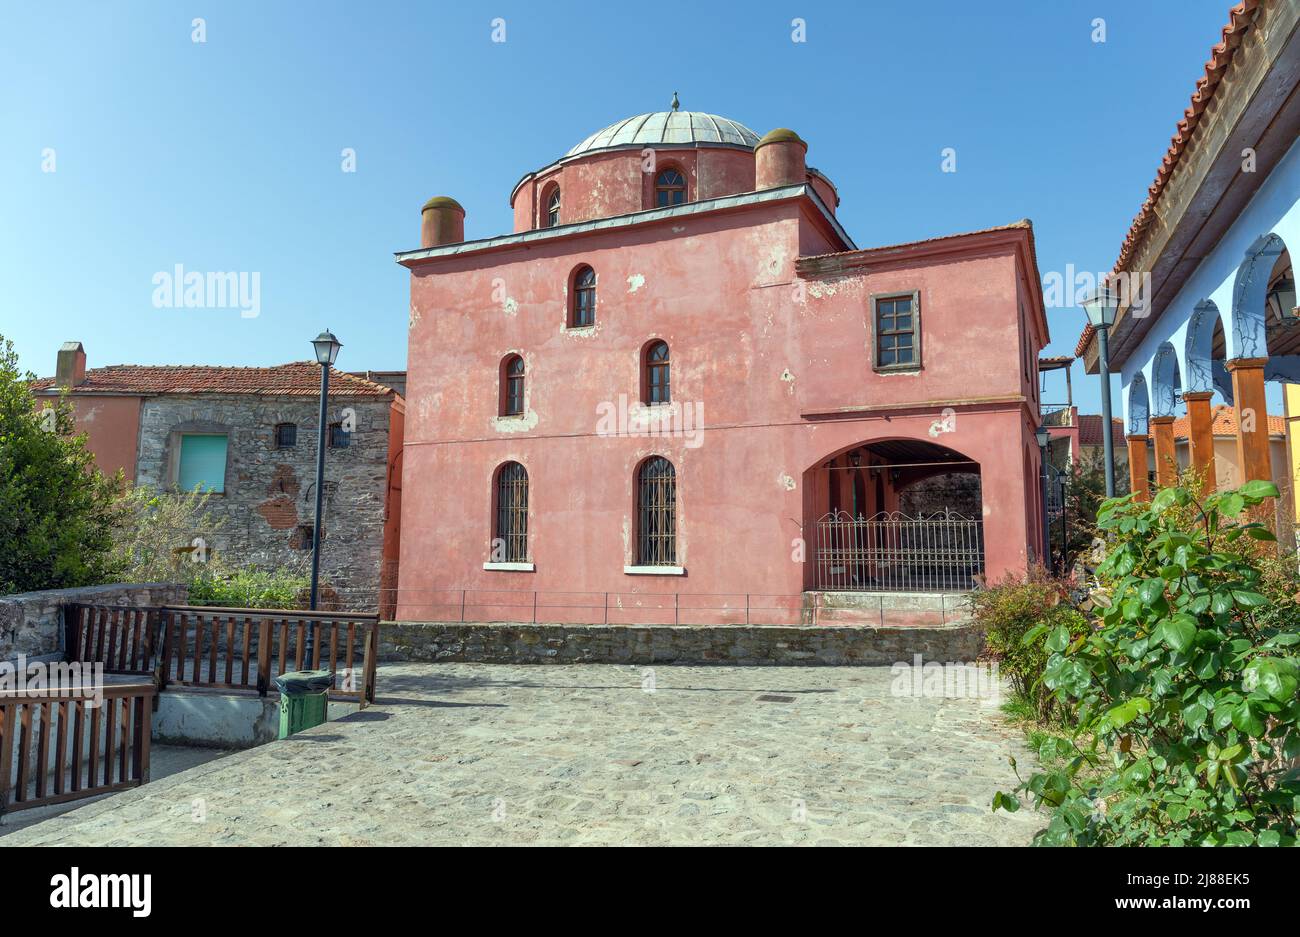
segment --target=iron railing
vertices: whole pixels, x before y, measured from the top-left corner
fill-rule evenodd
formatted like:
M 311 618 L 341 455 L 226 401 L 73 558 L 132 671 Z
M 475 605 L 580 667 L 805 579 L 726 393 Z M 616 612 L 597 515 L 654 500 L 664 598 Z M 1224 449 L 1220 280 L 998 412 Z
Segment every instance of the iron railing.
M 938 513 L 913 517 L 894 512 L 865 517 L 837 510 L 821 517 L 816 524 L 816 589 L 827 591 L 963 591 L 972 589 L 984 570 L 983 520 L 971 519 L 946 509 Z
M 671 463 L 662 457 L 656 456 L 646 461 L 638 474 L 638 563 L 642 565 L 676 565 L 675 485 L 675 471 Z

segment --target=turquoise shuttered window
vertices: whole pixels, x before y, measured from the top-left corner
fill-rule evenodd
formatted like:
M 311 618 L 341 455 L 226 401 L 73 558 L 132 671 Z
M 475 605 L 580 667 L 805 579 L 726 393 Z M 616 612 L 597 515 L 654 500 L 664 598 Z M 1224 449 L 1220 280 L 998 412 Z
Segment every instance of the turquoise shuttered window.
M 227 436 L 221 435 L 182 434 L 181 438 L 178 487 L 185 491 L 191 491 L 197 486 L 212 492 L 223 492 L 227 453 Z

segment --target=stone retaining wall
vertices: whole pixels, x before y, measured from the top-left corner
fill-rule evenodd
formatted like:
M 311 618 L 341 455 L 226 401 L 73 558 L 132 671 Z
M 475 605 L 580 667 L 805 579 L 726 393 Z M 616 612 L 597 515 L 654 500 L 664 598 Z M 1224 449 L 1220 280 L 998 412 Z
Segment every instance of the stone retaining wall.
M 919 653 L 925 661 L 975 661 L 984 647 L 983 633 L 968 623 L 945 626 L 907 628 L 762 626 L 648 626 L 500 623 L 381 622 L 379 660 L 384 661 L 478 662 L 510 664 L 535 663 L 718 664 L 743 665 L 885 665 L 911 661 Z
M 0 661 L 11 660 L 21 653 L 29 658 L 60 653 L 62 636 L 61 608 L 66 604 L 79 603 L 142 607 L 169 604 L 186 604 L 188 597 L 188 587 L 178 583 L 147 583 L 143 584 L 118 584 L 13 594 L 0 596 Z

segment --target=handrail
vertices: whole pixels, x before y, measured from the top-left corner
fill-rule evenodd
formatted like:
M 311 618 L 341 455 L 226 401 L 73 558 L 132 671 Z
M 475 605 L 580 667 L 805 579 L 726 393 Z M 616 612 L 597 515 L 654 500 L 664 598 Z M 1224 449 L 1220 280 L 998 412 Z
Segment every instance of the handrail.
M 297 617 L 324 619 L 352 619 L 361 620 L 378 619 L 378 613 L 369 613 L 336 611 L 284 609 L 261 609 L 215 606 L 169 605 L 158 606 L 159 609 L 192 612 L 206 612 L 232 614 L 254 617 L 280 617 L 286 615 Z

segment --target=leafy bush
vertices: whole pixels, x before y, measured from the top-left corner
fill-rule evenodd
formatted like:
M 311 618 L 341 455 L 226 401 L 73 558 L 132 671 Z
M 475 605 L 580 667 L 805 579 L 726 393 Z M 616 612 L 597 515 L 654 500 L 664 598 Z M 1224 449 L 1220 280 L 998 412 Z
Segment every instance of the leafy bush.
M 973 618 L 984 631 L 987 654 L 998 662 L 1000 674 L 1009 678 L 1015 693 L 1030 703 L 1039 719 L 1047 719 L 1055 705 L 1055 698 L 1041 681 L 1049 655 L 1039 642 L 1024 644 L 1023 637 L 1040 624 L 1063 625 L 1071 634 L 1083 633 L 1088 624 L 1081 614 L 1068 604 L 1068 589 L 1062 580 L 1052 578 L 1040 567 L 1036 567 L 1027 575 L 1011 574 L 988 588 L 972 594 Z
M 227 576 L 215 576 L 200 578 L 190 584 L 189 601 L 196 605 L 248 608 L 298 609 L 306 606 L 300 597 L 310 586 L 309 576 L 286 570 L 268 571 L 246 568 Z
M 1077 714 L 1069 756 L 1060 767 L 1033 774 L 1012 793 L 995 794 L 994 808 L 1019 809 L 1022 796 L 1054 812 L 1049 825 L 1035 840 L 1044 845 L 1292 845 L 1296 842 L 1300 779 L 1295 763 L 1300 754 L 1300 672 L 1295 651 L 1300 639 L 1292 620 L 1267 618 L 1258 546 L 1274 537 L 1248 510 L 1278 494 L 1272 482 L 1252 481 L 1235 491 L 1211 494 L 1201 502 L 1185 486 L 1161 490 L 1148 505 L 1120 498 L 1103 504 L 1098 524 L 1114 538 L 1099 574 L 1114 599 L 1097 629 L 1075 637 L 1065 624 L 1035 626 L 1024 636 L 1026 645 L 1041 641 L 1050 655 L 1042 682 Z
M 205 511 L 211 495 L 196 486 L 194 491 L 179 494 L 161 493 L 147 486 L 137 486 L 128 491 L 122 501 L 126 511 L 115 532 L 116 550 L 126 578 L 133 582 L 173 581 L 188 582 L 220 576 L 222 570 L 220 559 L 211 548 L 220 525 Z
M 116 500 L 125 482 L 121 473 L 107 479 L 98 471 L 81 435 L 73 435 L 73 414 L 65 399 L 39 413 L 29 385 L 34 376 L 20 372 L 12 343 L 0 337 L 0 594 L 91 585 L 113 581 L 120 571 L 113 549 L 113 532 L 123 510 Z

